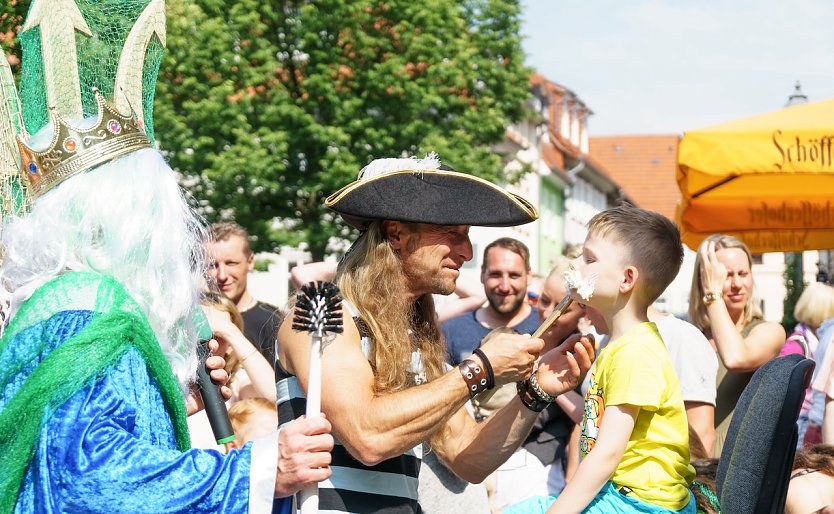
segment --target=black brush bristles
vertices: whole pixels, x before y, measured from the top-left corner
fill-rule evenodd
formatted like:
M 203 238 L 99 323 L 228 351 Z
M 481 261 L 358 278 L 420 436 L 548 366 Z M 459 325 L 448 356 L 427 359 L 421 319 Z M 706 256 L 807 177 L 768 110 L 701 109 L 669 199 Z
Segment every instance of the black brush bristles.
M 331 282 L 314 281 L 302 286 L 297 295 L 292 326 L 293 330 L 306 331 L 312 334 L 341 333 L 343 329 L 342 323 L 341 298 L 339 289 Z

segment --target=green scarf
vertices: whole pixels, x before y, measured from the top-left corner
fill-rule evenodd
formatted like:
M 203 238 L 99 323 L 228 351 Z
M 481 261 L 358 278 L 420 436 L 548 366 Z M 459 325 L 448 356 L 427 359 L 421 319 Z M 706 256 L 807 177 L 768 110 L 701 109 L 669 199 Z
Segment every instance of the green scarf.
M 130 297 L 124 287 L 112 278 L 91 273 L 74 272 L 65 274 L 43 285 L 21 306 L 0 340 L 0 355 L 17 333 L 49 319 L 63 310 L 93 310 L 93 317 L 85 328 L 53 350 L 36 368 L 0 413 L 0 446 L 4 453 L 4 466 L 0 467 L 0 514 L 13 512 L 25 473 L 34 455 L 40 431 L 57 409 L 78 392 L 104 377 L 132 346 L 144 359 L 150 374 L 159 388 L 174 429 L 178 449 L 184 451 L 190 448 L 185 406 L 179 386 L 148 322 L 137 303 Z M 0 387 L 4 387 L 26 365 L 39 357 L 45 342 L 42 336 L 39 347 L 29 349 L 25 356 L 14 355 L 15 361 L 0 371 Z

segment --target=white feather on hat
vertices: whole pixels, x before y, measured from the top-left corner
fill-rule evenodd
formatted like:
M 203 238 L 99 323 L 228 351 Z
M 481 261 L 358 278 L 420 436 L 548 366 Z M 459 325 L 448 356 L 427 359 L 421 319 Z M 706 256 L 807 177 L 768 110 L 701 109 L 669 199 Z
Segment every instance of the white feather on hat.
M 361 170 L 358 176 L 358 180 L 364 180 L 396 171 L 435 170 L 439 169 L 441 165 L 438 155 L 434 152 L 430 152 L 426 157 L 419 159 L 414 157 L 402 158 L 385 158 L 375 159 Z

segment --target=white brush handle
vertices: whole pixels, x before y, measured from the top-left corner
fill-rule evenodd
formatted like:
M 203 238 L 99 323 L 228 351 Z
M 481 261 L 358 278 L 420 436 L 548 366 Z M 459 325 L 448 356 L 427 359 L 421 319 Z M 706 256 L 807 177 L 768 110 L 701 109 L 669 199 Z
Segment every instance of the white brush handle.
M 312 339 L 306 400 L 306 418 L 319 417 L 321 413 L 321 336 L 313 334 Z M 317 483 L 306 487 L 299 493 L 300 514 L 313 514 L 318 513 L 319 508 L 318 487 Z

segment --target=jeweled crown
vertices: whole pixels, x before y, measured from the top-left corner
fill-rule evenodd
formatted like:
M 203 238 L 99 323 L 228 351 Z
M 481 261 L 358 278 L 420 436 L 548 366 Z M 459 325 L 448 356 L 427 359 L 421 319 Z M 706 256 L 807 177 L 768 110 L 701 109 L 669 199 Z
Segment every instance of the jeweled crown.
M 36 150 L 27 144 L 20 135 L 17 140 L 21 158 L 22 171 L 28 186 L 29 195 L 34 198 L 46 192 L 51 188 L 77 173 L 139 149 L 152 147 L 142 127 L 142 124 L 131 110 L 130 115 L 124 115 L 108 105 L 100 93 L 95 90 L 98 112 L 95 124 L 88 128 L 81 128 L 70 125 L 58 114 L 54 108 L 50 108 L 50 117 L 53 130 L 53 136 L 50 146 L 44 150 Z
M 34 199 L 73 175 L 139 149 L 150 147 L 154 139 L 153 116 L 153 95 L 166 41 L 165 0 L 110 0 L 104 3 L 85 0 L 31 0 L 26 18 L 17 37 L 22 52 L 19 89 L 5 54 L 0 51 L 0 220 L 9 214 L 24 215 Z M 53 137 L 47 149 L 36 149 L 28 135 L 37 133 L 50 124 Z

